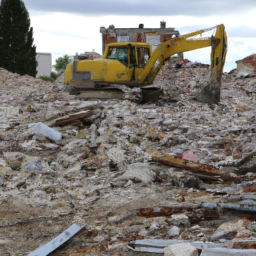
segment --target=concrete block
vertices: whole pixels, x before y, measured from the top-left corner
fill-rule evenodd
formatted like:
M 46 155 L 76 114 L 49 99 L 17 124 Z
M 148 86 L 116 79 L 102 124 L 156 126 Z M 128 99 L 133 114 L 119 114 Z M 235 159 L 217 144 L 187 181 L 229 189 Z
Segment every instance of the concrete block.
M 62 137 L 61 133 L 58 132 L 52 128 L 51 128 L 44 124 L 40 122 L 38 123 L 37 123 L 30 128 L 29 127 L 28 134 L 31 136 L 35 135 L 33 134 L 38 134 L 42 135 L 51 140 L 55 142 L 56 141 L 58 141 L 62 139 Z
M 198 253 L 195 246 L 194 246 L 190 243 L 179 243 L 181 244 L 171 245 L 169 246 L 164 248 L 164 256 L 198 256 Z

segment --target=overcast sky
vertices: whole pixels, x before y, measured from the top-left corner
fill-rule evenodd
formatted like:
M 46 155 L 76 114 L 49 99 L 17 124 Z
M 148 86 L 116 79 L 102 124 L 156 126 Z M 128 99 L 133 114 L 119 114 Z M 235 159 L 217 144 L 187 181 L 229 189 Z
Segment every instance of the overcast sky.
M 66 54 L 73 55 L 77 52 L 80 53 L 94 49 L 97 53 L 102 53 L 102 46 L 101 35 L 99 31 L 101 25 L 107 27 L 112 24 L 117 28 L 137 28 L 140 23 L 143 23 L 145 28 L 158 28 L 162 20 L 166 21 L 166 27 L 173 27 L 183 34 L 210 27 L 223 23 L 225 25 L 228 37 L 228 52 L 226 61 L 225 70 L 228 71 L 236 67 L 236 61 L 256 52 L 256 25 L 255 21 L 256 13 L 256 4 L 255 0 L 174 0 L 83 0 L 23 0 L 29 12 L 32 26 L 34 30 L 35 45 L 37 46 L 37 52 L 48 52 L 52 53 L 54 65 L 55 59 Z M 207 48 L 185 53 L 184 57 L 197 62 L 210 63 L 210 48 Z

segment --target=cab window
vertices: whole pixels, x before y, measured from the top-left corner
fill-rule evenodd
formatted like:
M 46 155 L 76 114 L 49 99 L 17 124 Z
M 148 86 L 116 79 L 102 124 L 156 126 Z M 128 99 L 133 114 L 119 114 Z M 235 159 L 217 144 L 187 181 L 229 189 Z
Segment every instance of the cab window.
M 128 66 L 128 47 L 110 47 L 109 50 L 108 54 L 107 59 L 112 59 L 120 61 L 120 62 L 126 66 Z

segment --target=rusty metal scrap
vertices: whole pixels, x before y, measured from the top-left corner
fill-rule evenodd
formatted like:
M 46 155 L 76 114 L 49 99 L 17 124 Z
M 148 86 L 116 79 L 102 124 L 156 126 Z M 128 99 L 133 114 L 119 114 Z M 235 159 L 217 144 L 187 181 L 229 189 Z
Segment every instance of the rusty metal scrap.
M 218 176 L 225 181 L 232 181 L 239 182 L 241 179 L 238 177 L 230 175 L 230 173 L 221 173 L 221 171 L 217 168 L 210 165 L 201 164 L 199 163 L 195 163 L 190 161 L 177 158 L 174 157 L 169 155 L 163 154 L 159 152 L 148 152 L 150 156 L 151 156 L 153 161 L 159 162 L 165 165 L 170 166 L 181 168 L 183 168 L 192 172 L 210 176 Z
M 256 241 L 254 240 L 242 240 L 242 239 L 238 241 L 234 241 L 233 246 L 233 248 L 238 249 L 244 249 L 242 250 L 249 249 L 254 249 L 255 251 L 256 247 Z
M 147 208 L 143 208 L 139 210 L 138 216 L 141 217 L 151 218 L 158 217 L 169 217 L 174 214 L 185 213 L 188 217 L 191 223 L 194 224 L 199 223 L 199 221 L 206 220 L 214 220 L 219 219 L 219 214 L 217 210 L 218 209 L 208 208 L 202 208 L 201 205 L 197 204 L 188 204 L 184 203 L 182 204 L 176 204 L 171 207 L 151 208 L 152 207 Z

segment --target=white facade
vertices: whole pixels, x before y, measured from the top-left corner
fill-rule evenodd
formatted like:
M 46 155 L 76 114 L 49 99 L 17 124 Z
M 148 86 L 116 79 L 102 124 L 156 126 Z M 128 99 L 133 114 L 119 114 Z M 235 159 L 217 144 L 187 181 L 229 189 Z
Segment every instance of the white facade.
M 36 77 L 43 76 L 50 76 L 50 74 L 52 70 L 52 57 L 51 53 L 37 53 L 37 54 L 36 58 L 38 63 L 37 68 L 37 73 Z
M 161 42 L 160 41 L 160 35 L 146 35 L 146 43 L 151 44 L 152 46 L 152 51 L 154 51 Z

